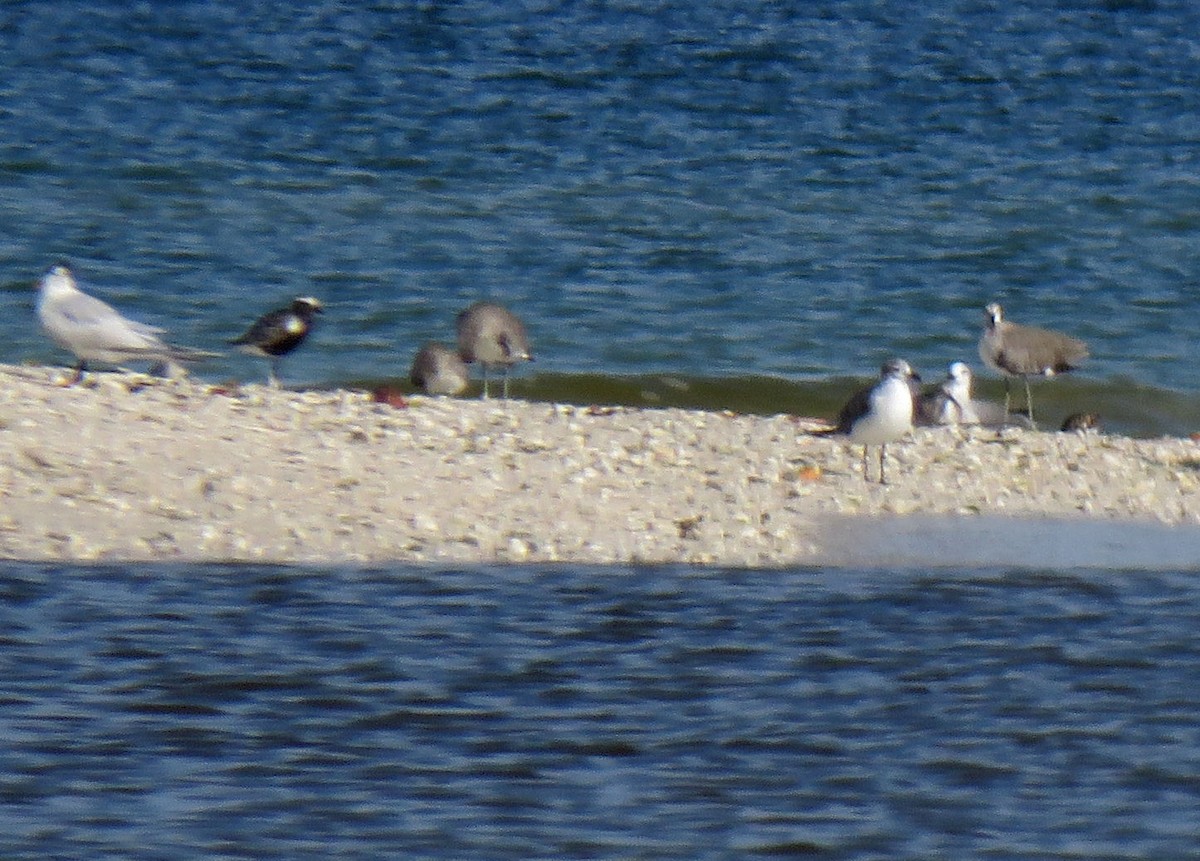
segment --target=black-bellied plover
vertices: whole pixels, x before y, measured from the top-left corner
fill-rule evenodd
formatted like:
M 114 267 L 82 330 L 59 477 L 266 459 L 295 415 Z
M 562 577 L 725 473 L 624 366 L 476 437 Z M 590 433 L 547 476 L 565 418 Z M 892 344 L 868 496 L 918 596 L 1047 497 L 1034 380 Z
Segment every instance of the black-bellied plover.
M 315 314 L 323 313 L 323 304 L 313 297 L 297 297 L 288 306 L 268 312 L 256 320 L 244 334 L 230 342 L 247 352 L 269 359 L 268 382 L 273 387 L 279 387 L 279 365 L 282 357 L 292 352 L 303 343 L 311 331 Z

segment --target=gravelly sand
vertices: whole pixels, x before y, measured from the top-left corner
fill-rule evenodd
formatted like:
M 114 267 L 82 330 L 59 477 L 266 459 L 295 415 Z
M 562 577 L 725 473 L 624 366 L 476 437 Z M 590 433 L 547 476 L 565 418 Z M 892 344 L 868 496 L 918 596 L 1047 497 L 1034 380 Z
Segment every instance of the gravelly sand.
M 918 429 L 911 440 L 889 446 L 889 486 L 864 483 L 860 471 L 861 449 L 832 438 L 807 435 L 810 423 L 787 416 L 755 417 L 697 411 L 593 408 L 517 402 L 412 397 L 406 409 L 374 402 L 366 392 L 279 392 L 255 385 L 233 391 L 190 381 L 171 382 L 120 374 L 99 375 L 83 385 L 64 388 L 62 370 L 0 366 L 0 558 L 31 560 L 242 560 L 299 563 L 450 562 L 670 562 L 762 566 L 863 558 L 846 546 L 857 532 L 849 524 L 904 515 L 1002 515 L 1017 527 L 1029 518 L 1067 518 L 1067 522 L 1160 523 L 1194 528 L 1153 532 L 1191 536 L 1200 518 L 1200 447 L 1194 441 L 973 429 Z

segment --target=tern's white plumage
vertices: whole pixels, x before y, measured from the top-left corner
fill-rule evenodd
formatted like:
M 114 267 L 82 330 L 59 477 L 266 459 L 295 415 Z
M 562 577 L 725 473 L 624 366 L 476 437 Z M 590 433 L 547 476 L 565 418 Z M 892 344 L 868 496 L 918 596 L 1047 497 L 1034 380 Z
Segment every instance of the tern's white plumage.
M 40 280 L 37 313 L 44 330 L 54 342 L 76 356 L 80 372 L 90 363 L 118 366 L 130 361 L 171 362 L 202 358 L 208 354 L 167 344 L 159 336 L 164 330 L 123 317 L 110 305 L 80 290 L 69 268 L 64 265 L 55 265 Z

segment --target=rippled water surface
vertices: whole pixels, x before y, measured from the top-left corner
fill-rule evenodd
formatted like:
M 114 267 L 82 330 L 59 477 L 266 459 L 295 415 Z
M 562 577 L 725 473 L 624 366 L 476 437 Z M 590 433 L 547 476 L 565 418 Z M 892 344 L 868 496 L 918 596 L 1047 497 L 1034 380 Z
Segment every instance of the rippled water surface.
M 528 321 L 539 361 L 520 395 L 563 399 L 738 404 L 757 411 L 824 411 L 891 354 L 902 354 L 934 380 L 953 359 L 973 361 L 984 302 L 1000 299 L 1017 321 L 1062 327 L 1091 343 L 1094 359 L 1078 381 L 1045 386 L 1046 420 L 1082 408 L 1101 412 L 1119 432 L 1184 433 L 1200 424 L 1192 348 L 1198 312 L 1200 109 L 1200 7 L 1188 0 L 1109 2 L 674 2 L 236 2 L 134 3 L 100 1 L 0 4 L 0 47 L 7 65 L 0 91 L 0 361 L 67 362 L 33 326 L 31 285 L 50 263 L 65 256 L 103 296 L 199 347 L 219 347 L 274 303 L 303 292 L 329 303 L 319 334 L 284 367 L 293 385 L 340 385 L 403 377 L 421 340 L 452 338 L 454 313 L 482 295 L 514 305 Z M 215 379 L 263 377 L 251 360 L 229 356 L 197 371 Z M 814 396 L 806 384 L 832 380 L 838 391 Z
M 527 859 L 596 858 L 1196 858 L 1196 812 L 1200 799 L 1199 589 L 1194 573 L 992 571 L 966 574 L 807 569 L 773 571 L 559 568 L 343 570 L 158 566 L 53 568 L 9 563 L 0 568 L 4 682 L 0 688 L 0 854 L 5 858 L 363 858 Z

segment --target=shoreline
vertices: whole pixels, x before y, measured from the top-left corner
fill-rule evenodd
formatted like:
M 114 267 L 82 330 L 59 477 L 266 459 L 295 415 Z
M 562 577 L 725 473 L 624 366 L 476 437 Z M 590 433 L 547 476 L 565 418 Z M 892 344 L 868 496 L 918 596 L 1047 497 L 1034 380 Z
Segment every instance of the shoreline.
M 584 407 L 534 402 L 411 397 L 404 408 L 377 402 L 366 391 L 275 391 L 257 383 L 236 388 L 118 373 L 94 375 L 83 385 L 64 387 L 69 370 L 0 365 L 0 559 L 30 561 L 164 561 L 304 564 L 671 563 L 748 567 L 887 562 L 889 552 L 933 566 L 978 557 L 1028 535 L 1042 542 L 1080 542 L 1072 525 L 1118 524 L 1135 545 L 1162 540 L 1163 527 L 1200 526 L 1200 445 L 1190 439 L 1153 439 L 1009 430 L 923 428 L 888 448 L 888 487 L 862 481 L 860 446 L 805 433 L 817 423 L 784 415 L 766 417 L 670 408 Z M 869 535 L 905 535 L 904 543 L 860 541 L 863 525 L 880 522 Z M 953 553 L 958 522 L 979 551 Z M 913 553 L 932 528 L 945 552 Z M 1192 529 L 1168 531 L 1191 543 Z M 1150 559 L 1139 550 L 1115 558 Z M 1062 524 L 1061 534 L 1045 527 L 1047 520 Z

